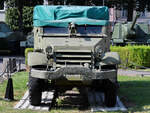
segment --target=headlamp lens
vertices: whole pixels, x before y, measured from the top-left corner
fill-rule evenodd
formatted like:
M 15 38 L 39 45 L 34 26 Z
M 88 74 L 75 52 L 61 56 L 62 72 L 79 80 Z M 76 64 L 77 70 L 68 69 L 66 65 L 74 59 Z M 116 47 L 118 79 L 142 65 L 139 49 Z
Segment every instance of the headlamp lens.
M 52 51 L 52 47 L 50 46 L 49 45 L 46 49 L 47 54 L 48 53 L 51 53 Z

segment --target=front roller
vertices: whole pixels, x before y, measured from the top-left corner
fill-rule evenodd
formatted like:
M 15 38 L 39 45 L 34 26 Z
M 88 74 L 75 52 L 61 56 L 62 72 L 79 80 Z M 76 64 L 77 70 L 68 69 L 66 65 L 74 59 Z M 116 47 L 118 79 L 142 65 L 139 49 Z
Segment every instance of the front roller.
M 105 82 L 104 91 L 104 104 L 108 107 L 114 107 L 116 105 L 117 99 L 117 86 L 109 80 L 107 79 L 103 82 Z

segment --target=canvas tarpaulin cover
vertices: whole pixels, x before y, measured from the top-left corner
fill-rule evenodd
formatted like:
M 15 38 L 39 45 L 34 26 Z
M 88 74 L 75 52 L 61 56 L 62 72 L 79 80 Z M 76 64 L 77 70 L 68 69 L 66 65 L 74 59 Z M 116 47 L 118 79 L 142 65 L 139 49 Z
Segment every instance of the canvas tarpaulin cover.
M 68 27 L 68 25 L 71 21 L 72 22 L 78 25 L 86 25 L 84 24 L 91 25 L 107 25 L 108 23 L 109 18 L 109 14 L 108 7 L 102 6 L 49 6 L 39 5 L 34 8 L 33 22 L 34 26 L 38 27 L 41 26 L 47 26 L 64 27 Z

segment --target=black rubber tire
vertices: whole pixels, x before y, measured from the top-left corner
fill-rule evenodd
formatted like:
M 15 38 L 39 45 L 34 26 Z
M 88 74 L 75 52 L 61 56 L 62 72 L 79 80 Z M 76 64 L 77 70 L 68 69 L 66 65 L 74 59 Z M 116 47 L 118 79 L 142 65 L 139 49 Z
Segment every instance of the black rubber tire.
M 41 82 L 42 80 L 38 78 L 36 78 L 29 76 L 29 100 L 31 105 L 37 106 L 41 104 L 42 89 L 42 85 Z
M 105 83 L 104 96 L 104 102 L 107 107 L 114 107 L 116 105 L 117 99 L 117 88 L 115 84 L 108 80 L 106 80 Z

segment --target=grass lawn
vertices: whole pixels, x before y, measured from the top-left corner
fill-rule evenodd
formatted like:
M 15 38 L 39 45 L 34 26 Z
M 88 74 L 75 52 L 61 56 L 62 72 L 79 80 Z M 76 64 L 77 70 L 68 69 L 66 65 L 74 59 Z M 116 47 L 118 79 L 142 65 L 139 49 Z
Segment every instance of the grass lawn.
M 130 75 L 130 77 L 126 76 L 119 76 L 120 87 L 119 91 L 119 95 L 121 99 L 126 106 L 127 108 L 128 106 L 129 111 L 134 112 L 148 112 L 150 113 L 150 77 L 145 77 L 135 76 L 131 77 Z
M 128 107 L 128 112 L 150 112 L 150 77 L 141 77 L 137 76 L 132 77 L 126 76 L 119 76 L 118 79 L 119 79 L 120 87 L 118 93 L 125 106 Z M 85 113 L 91 112 L 88 110 L 84 111 L 80 111 L 76 108 L 71 108 L 68 110 L 63 109 L 51 110 L 50 112 L 42 111 L 24 110 L 17 110 L 13 109 L 13 106 L 21 99 L 25 92 L 26 92 L 27 88 L 26 84 L 28 80 L 28 77 L 27 72 L 20 72 L 16 74 L 13 77 L 14 95 L 15 101 L 9 102 L 3 100 L 5 94 L 6 84 L 7 86 L 7 81 L 6 81 L 2 84 L 0 84 L 0 113 L 71 113 L 83 113 L 87 112 Z

